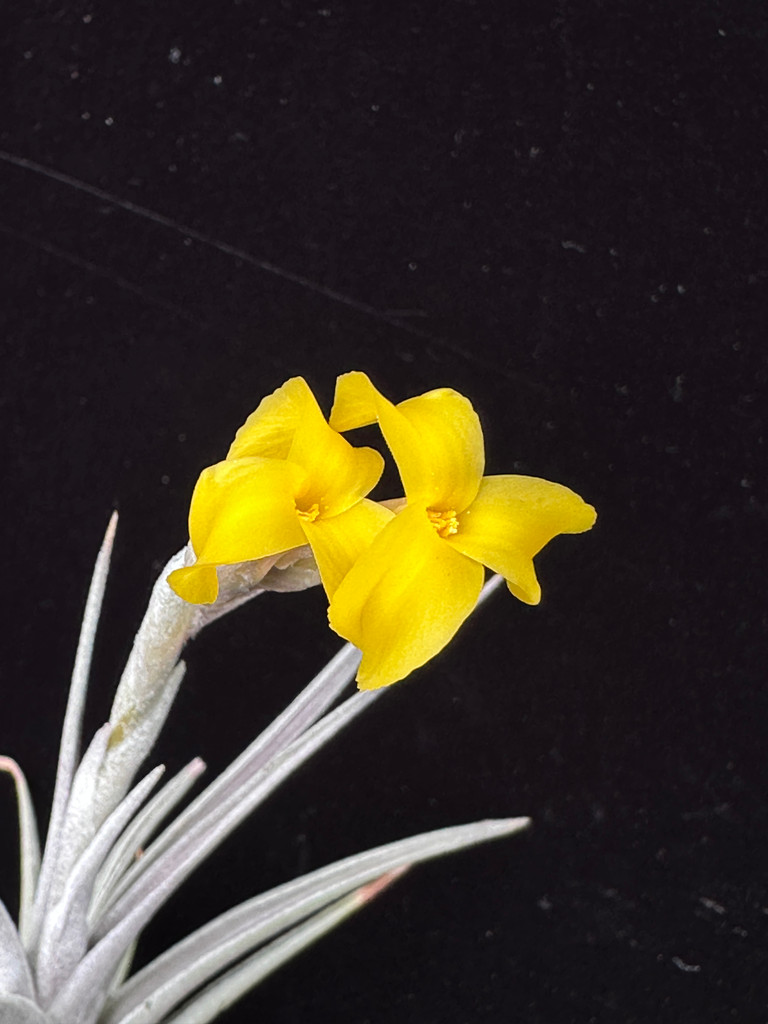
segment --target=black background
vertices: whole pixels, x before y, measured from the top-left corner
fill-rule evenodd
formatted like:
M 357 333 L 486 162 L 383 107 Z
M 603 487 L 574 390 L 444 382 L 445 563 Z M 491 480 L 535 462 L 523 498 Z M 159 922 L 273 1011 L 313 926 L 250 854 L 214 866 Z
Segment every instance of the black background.
M 445 384 L 472 397 L 485 426 L 489 472 L 524 472 L 568 484 L 599 508 L 593 533 L 555 541 L 537 560 L 545 598 L 535 610 L 499 594 L 432 665 L 398 687 L 280 791 L 161 913 L 140 951 L 142 961 L 216 912 L 277 882 L 363 848 L 431 828 L 491 816 L 530 813 L 531 833 L 422 868 L 231 1010 L 227 1022 L 348 1020 L 366 1024 L 631 1021 L 765 1021 L 768 996 L 766 841 L 765 445 L 768 117 L 765 76 L 768 12 L 759 1 L 492 3 L 278 2 L 5 3 L 0 171 L 2 260 L 3 613 L 0 748 L 22 762 L 43 815 L 51 797 L 57 733 L 92 559 L 112 507 L 122 516 L 94 675 L 88 729 L 100 724 L 156 571 L 184 541 L 187 504 L 199 468 L 221 458 L 235 429 L 264 394 L 300 372 L 328 408 L 336 373 L 364 368 L 394 401 Z M 188 650 L 189 676 L 156 755 L 175 769 L 198 752 L 215 772 L 267 722 L 336 649 L 320 591 L 266 597 L 212 627 Z M 0 894 L 15 909 L 15 832 L 10 784 L 4 783 Z

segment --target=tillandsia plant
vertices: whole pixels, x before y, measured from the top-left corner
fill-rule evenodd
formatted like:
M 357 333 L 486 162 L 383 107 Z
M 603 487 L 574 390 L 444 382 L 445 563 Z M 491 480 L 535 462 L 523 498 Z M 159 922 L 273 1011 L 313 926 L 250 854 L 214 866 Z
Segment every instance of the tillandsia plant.
M 441 651 L 480 600 L 504 580 L 512 594 L 533 605 L 541 598 L 532 558 L 555 534 L 587 531 L 596 519 L 593 508 L 562 485 L 524 476 L 485 476 L 482 429 L 470 402 L 452 389 L 439 389 L 393 406 L 361 372 L 340 377 L 329 422 L 303 379 L 295 377 L 262 401 L 238 432 L 225 460 L 203 471 L 193 493 L 189 521 L 190 543 L 169 561 L 156 583 L 116 693 L 109 720 L 81 752 L 81 725 L 94 640 L 116 526 L 113 516 L 98 556 L 86 605 L 64 720 L 52 807 L 43 852 L 28 786 L 18 765 L 6 756 L 0 765 L 15 781 L 19 812 L 21 871 L 18 926 L 0 902 L 0 1021 L 4 1024 L 201 1024 L 213 1020 L 261 979 L 358 909 L 413 864 L 525 828 L 527 817 L 482 821 L 427 833 L 361 853 L 279 886 L 225 912 L 131 975 L 132 956 L 140 934 L 164 902 L 227 836 L 284 780 L 384 691 Z M 159 735 L 184 674 L 181 649 L 207 624 L 262 592 L 299 590 L 319 583 L 328 595 L 330 626 L 348 642 L 287 709 L 198 796 L 172 817 L 205 767 L 198 757 L 155 793 L 163 766 L 133 781 Z M 341 433 L 377 421 L 402 477 L 404 496 L 379 503 L 369 498 L 385 464 L 377 451 L 352 446 Z M 355 675 L 361 691 L 334 707 Z M 497 574 L 484 586 L 485 566 Z

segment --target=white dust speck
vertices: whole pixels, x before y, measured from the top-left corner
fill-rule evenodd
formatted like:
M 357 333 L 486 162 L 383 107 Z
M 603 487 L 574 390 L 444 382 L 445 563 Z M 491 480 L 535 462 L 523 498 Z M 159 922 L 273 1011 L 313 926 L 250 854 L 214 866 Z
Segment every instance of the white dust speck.
M 110 116 L 109 116 L 104 119 L 104 124 L 111 127 L 114 123 L 114 119 Z
M 175 46 L 170 49 L 168 56 L 168 60 L 173 64 L 178 64 L 180 61 L 182 56 L 182 52 L 180 48 Z
M 213 78 L 213 83 L 218 86 L 218 85 L 222 85 L 223 79 L 221 75 L 215 75 Z
M 685 962 L 678 956 L 672 956 L 672 962 L 682 971 L 688 973 L 696 973 L 701 971 L 701 965 L 695 964 L 689 964 Z
M 582 253 L 586 253 L 587 249 L 585 246 L 572 240 L 563 240 L 561 243 L 561 247 L 565 250 L 573 250 Z

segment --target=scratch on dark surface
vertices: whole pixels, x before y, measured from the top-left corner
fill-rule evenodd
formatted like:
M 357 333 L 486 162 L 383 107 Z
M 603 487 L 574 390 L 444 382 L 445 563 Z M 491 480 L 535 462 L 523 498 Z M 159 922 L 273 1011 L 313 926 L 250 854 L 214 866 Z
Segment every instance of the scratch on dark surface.
M 43 251 L 90 273 L 108 280 L 119 288 L 137 296 L 141 299 L 197 326 L 205 326 L 201 319 L 183 308 L 150 293 L 123 277 L 114 273 L 107 269 L 60 248 L 44 240 L 25 234 L 0 223 L 0 233 Z
M 272 275 L 378 321 L 385 323 L 411 336 L 446 349 L 475 366 L 492 370 L 494 375 L 513 380 L 535 391 L 542 387 L 524 374 L 515 373 L 504 367 L 500 367 L 497 359 L 483 359 L 477 351 L 417 327 L 402 318 L 428 316 L 424 310 L 382 310 L 286 269 L 159 213 L 60 171 L 11 152 L 0 150 L 0 161 L 57 182 L 214 249 L 253 268 Z M 44 242 L 0 226 L 1 230 L 87 271 L 111 280 L 119 287 L 195 323 L 202 323 L 188 312 L 148 293 L 129 281 L 71 253 Z
M 386 312 L 270 262 L 256 257 L 246 251 L 208 235 L 157 212 L 125 199 L 62 172 L 9 152 L 0 150 L 0 160 L 23 169 L 49 178 L 191 239 L 264 272 L 271 274 L 354 310 L 389 324 L 409 334 L 433 342 L 442 342 L 439 338 L 417 328 Z

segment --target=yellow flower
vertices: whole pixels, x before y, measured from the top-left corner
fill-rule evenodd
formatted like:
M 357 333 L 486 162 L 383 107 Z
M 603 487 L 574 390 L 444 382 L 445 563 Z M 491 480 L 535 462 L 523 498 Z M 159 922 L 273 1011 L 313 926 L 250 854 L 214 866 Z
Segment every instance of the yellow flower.
M 536 478 L 510 475 L 484 477 L 484 441 L 479 420 L 468 400 L 452 389 L 439 389 L 394 405 L 381 395 L 363 372 L 351 372 L 339 378 L 330 424 L 341 432 L 377 421 L 400 471 L 407 503 L 362 552 L 333 595 L 328 613 L 332 628 L 364 652 L 357 683 L 364 689 L 377 688 L 399 680 L 439 652 L 451 639 L 477 602 L 484 578 L 483 565 L 504 576 L 511 592 L 527 604 L 538 604 L 541 592 L 531 559 L 556 534 L 584 532 L 594 524 L 596 511 L 567 487 Z
M 354 448 L 329 426 L 304 378 L 293 378 L 264 400 L 238 431 L 225 460 L 205 469 L 197 482 L 190 507 L 189 532 L 196 559 L 195 565 L 172 572 L 167 581 L 179 596 L 194 604 L 212 603 L 219 593 L 216 567 L 266 558 L 309 543 L 329 598 L 355 560 L 394 513 L 365 498 L 378 481 L 383 468 L 383 458 L 371 448 Z

